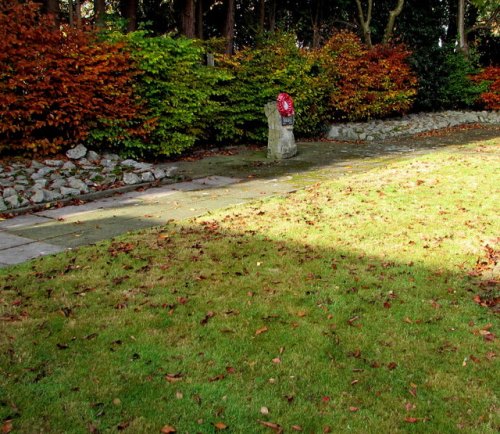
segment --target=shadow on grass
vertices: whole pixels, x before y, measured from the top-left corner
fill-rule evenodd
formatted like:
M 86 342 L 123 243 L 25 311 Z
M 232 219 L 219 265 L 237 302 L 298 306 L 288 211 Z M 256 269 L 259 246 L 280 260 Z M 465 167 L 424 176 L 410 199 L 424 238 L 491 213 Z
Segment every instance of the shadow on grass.
M 261 215 L 259 230 L 250 228 L 236 211 L 217 221 L 206 218 L 144 231 L 65 254 L 40 259 L 21 266 L 1 271 L 1 369 L 0 417 L 21 432 L 72 432 L 128 430 L 132 432 L 158 432 L 165 425 L 175 426 L 178 432 L 217 432 L 224 424 L 229 432 L 270 432 L 259 420 L 277 424 L 287 431 L 323 432 L 328 426 L 334 432 L 399 432 L 411 429 L 417 432 L 452 432 L 458 428 L 482 432 L 493 430 L 496 377 L 491 354 L 495 342 L 485 340 L 483 332 L 494 319 L 489 311 L 473 304 L 471 290 L 477 283 L 456 265 L 438 266 L 440 254 L 417 243 L 399 250 L 381 249 L 376 255 L 335 233 L 312 238 L 292 232 L 273 232 L 273 216 Z

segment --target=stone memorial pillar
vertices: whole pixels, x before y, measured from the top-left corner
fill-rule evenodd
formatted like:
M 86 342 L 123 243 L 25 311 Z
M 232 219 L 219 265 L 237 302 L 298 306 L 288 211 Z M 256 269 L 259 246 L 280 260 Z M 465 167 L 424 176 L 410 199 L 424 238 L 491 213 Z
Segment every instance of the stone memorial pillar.
M 285 101 L 286 108 L 288 109 L 281 114 L 279 110 L 280 106 L 278 96 L 278 104 L 275 102 L 270 102 L 266 104 L 264 109 L 268 122 L 269 127 L 268 144 L 268 150 L 267 157 L 273 159 L 285 159 L 293 157 L 297 154 L 297 149 L 293 132 L 293 103 L 291 103 L 290 109 Z M 284 94 L 279 95 L 285 95 L 290 98 L 288 95 Z M 288 116 L 283 116 L 284 114 Z

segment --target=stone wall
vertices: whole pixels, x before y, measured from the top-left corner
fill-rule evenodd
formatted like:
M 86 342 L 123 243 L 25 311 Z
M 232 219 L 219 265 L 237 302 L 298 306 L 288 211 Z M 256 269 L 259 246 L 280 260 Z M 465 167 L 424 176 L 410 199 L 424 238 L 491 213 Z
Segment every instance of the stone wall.
M 370 141 L 390 138 L 394 137 L 411 135 L 433 130 L 451 127 L 457 125 L 475 123 L 500 124 L 500 111 L 483 111 L 479 112 L 469 111 L 442 111 L 444 112 L 411 114 L 397 119 L 383 120 L 377 120 L 365 122 L 335 124 L 331 126 L 327 134 L 328 139 L 353 141 L 364 140 Z

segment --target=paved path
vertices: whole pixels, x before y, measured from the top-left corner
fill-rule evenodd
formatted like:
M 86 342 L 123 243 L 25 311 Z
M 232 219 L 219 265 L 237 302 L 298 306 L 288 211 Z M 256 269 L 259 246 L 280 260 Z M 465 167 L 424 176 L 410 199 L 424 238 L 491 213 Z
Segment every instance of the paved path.
M 172 219 L 177 220 L 201 215 L 213 210 L 243 203 L 268 196 L 287 193 L 319 181 L 347 175 L 385 165 L 396 159 L 410 158 L 433 151 L 444 146 L 455 146 L 485 139 L 499 138 L 499 128 L 489 127 L 481 129 L 449 134 L 445 136 L 361 144 L 321 142 L 302 143 L 298 145 L 299 153 L 295 158 L 278 162 L 267 161 L 264 151 L 245 150 L 234 155 L 219 155 L 192 162 L 179 162 L 180 173 L 187 181 L 148 189 L 144 191 L 134 191 L 97 200 L 78 206 L 69 206 L 22 215 L 11 219 L 0 221 L 0 267 L 21 263 L 39 256 L 56 253 L 105 240 L 130 231 L 161 225 Z

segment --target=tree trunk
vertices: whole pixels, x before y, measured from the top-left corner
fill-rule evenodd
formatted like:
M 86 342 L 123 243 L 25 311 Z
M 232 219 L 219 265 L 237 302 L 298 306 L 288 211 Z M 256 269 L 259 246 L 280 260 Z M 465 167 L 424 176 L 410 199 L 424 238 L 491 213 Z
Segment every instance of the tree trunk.
M 45 9 L 48 14 L 53 14 L 57 21 L 59 19 L 60 11 L 60 7 L 59 0 L 46 0 L 45 5 Z
M 315 9 L 312 13 L 312 48 L 319 48 L 321 41 L 321 34 L 322 14 L 321 14 L 323 7 L 323 0 L 316 0 L 315 5 Z
M 269 29 L 270 33 L 275 31 L 276 23 L 277 0 L 271 0 L 270 4 L 269 13 Z
M 466 55 L 468 54 L 468 47 L 465 29 L 465 0 L 458 0 L 457 26 L 458 38 L 458 45 L 460 50 Z
M 382 43 L 386 44 L 389 42 L 392 37 L 393 32 L 397 16 L 399 16 L 402 11 L 404 4 L 404 0 L 398 0 L 397 6 L 394 10 L 390 11 L 388 22 L 384 33 L 383 39 Z
M 95 25 L 99 28 L 100 28 L 104 27 L 105 7 L 105 0 L 94 0 L 94 13 Z
M 76 20 L 76 27 L 80 29 L 82 26 L 81 6 L 81 4 L 80 0 L 76 0 L 75 16 Z
M 204 22 L 203 18 L 204 10 L 203 0 L 197 0 L 196 5 L 196 17 L 195 21 L 196 27 L 196 37 L 199 39 L 203 40 L 204 38 Z
M 446 42 L 451 43 L 457 40 L 457 36 L 458 8 L 457 0 L 448 0 L 448 27 L 446 31 Z
M 135 31 L 137 28 L 137 18 L 138 0 L 120 0 L 120 12 L 121 16 L 127 20 L 126 29 L 127 33 Z
M 373 0 L 368 0 L 368 6 L 367 10 L 366 17 L 365 16 L 361 2 L 361 0 L 356 0 L 358 11 L 358 15 L 363 36 L 363 39 L 368 48 L 372 48 L 371 32 L 370 25 L 372 17 Z
M 195 17 L 196 13 L 195 6 L 195 0 L 185 0 L 182 7 L 181 14 L 181 34 L 189 38 L 194 38 L 196 34 Z
M 259 33 L 263 33 L 265 29 L 265 21 L 266 15 L 265 0 L 260 0 L 259 3 L 259 25 L 258 29 Z
M 226 48 L 225 50 L 226 54 L 232 54 L 234 47 L 234 38 L 235 16 L 235 0 L 227 0 L 227 4 L 226 17 L 225 23 L 223 31 L 223 36 L 226 41 Z

